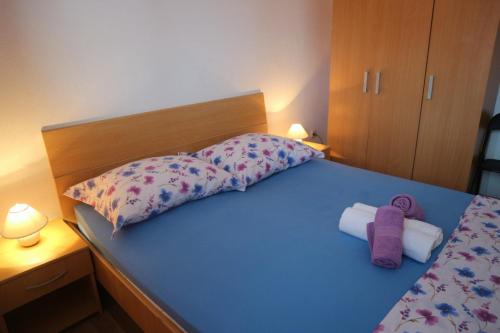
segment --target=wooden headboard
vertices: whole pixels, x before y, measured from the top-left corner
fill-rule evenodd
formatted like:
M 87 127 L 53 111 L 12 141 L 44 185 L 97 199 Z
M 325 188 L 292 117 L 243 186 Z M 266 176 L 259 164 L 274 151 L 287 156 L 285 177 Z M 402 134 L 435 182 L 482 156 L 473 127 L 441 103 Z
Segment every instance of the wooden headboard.
M 108 170 L 128 162 L 148 157 L 175 154 L 179 152 L 193 152 L 236 135 L 251 132 L 267 133 L 267 124 L 263 93 L 242 96 L 171 108 L 80 124 L 41 129 L 57 191 L 60 205 L 64 219 L 72 222 L 76 222 L 73 206 L 79 202 L 63 196 L 64 191 L 71 186 L 89 178 L 94 177 Z

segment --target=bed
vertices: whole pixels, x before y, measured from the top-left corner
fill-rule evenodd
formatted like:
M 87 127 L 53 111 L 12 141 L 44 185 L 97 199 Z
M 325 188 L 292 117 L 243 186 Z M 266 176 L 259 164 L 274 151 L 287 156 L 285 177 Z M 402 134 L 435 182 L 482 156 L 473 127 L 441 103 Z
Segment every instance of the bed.
M 332 332 L 369 332 L 379 323 L 398 300 L 430 266 L 441 249 L 437 249 L 425 265 L 406 258 L 400 270 L 386 270 L 370 265 L 367 244 L 338 231 L 338 222 L 343 209 L 358 201 L 374 205 L 384 204 L 394 193 L 408 192 L 415 195 L 425 210 L 430 221 L 442 227 L 446 238 L 456 226 L 460 217 L 472 199 L 471 195 L 350 167 L 326 160 L 315 160 L 275 175 L 251 187 L 245 192 L 228 192 L 186 204 L 146 222 L 131 226 L 111 238 L 112 226 L 88 206 L 62 196 L 62 192 L 69 186 L 125 162 L 148 156 L 194 150 L 241 133 L 267 131 L 263 94 L 250 95 L 132 116 L 46 129 L 43 133 L 65 220 L 79 224 L 76 228 L 91 245 L 98 280 L 145 331 L 234 332 Z M 75 143 L 89 141 L 93 143 L 82 146 Z

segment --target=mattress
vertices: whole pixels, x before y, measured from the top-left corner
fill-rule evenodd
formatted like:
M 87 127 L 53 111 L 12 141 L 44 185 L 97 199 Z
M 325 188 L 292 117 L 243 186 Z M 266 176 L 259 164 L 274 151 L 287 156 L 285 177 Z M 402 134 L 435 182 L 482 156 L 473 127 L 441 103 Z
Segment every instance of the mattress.
M 130 226 L 111 237 L 113 226 L 89 206 L 81 204 L 75 208 L 80 229 L 102 253 L 147 295 L 189 331 L 212 332 L 371 332 L 398 300 L 429 267 L 443 246 L 434 251 L 432 259 L 423 265 L 405 257 L 401 269 L 389 270 L 371 265 L 367 243 L 340 232 L 337 225 L 343 209 L 359 201 L 375 206 L 385 204 L 396 193 L 409 193 L 415 196 L 424 209 L 429 222 L 442 227 L 446 238 L 457 225 L 460 216 L 472 199 L 472 195 L 354 168 L 324 160 L 315 160 L 275 175 L 241 192 L 227 192 L 183 205 L 150 220 Z

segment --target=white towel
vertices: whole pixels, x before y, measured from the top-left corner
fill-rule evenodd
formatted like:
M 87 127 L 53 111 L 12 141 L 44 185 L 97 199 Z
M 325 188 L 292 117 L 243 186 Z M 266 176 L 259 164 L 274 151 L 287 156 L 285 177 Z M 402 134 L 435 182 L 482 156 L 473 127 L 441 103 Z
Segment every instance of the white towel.
M 404 228 L 411 228 L 427 234 L 431 236 L 434 239 L 433 248 L 434 249 L 440 245 L 443 240 L 443 234 L 442 229 L 436 226 L 429 223 L 413 219 L 406 219 L 405 217 L 404 224 Z M 353 208 L 371 213 L 374 218 L 377 208 L 372 206 L 361 203 L 354 203 Z
M 367 241 L 367 234 L 366 225 L 369 223 L 374 221 L 374 217 L 371 213 L 349 207 L 344 210 L 344 211 L 340 219 L 339 228 L 340 230 L 353 236 Z
M 403 249 L 403 253 L 407 256 L 417 261 L 424 263 L 430 258 L 433 247 L 434 239 L 429 235 L 421 232 L 412 228 L 405 228 L 402 235 Z M 344 210 L 344 211 L 340 219 L 339 228 L 343 232 L 364 240 L 367 240 L 366 226 L 369 223 L 374 221 L 374 215 L 369 212 L 349 207 Z

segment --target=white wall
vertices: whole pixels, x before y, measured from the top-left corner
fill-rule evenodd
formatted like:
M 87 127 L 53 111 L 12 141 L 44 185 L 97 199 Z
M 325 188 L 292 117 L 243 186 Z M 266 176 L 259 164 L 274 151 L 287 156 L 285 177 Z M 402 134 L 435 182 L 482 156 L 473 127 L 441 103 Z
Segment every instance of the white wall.
M 325 137 L 327 112 L 330 32 L 330 0 L 212 0 L 208 1 L 162 0 L 43 0 L 0 0 L 0 218 L 4 217 L 7 210 L 15 201 L 27 202 L 50 216 L 57 216 L 59 212 L 40 132 L 41 126 L 77 120 L 133 113 L 235 95 L 259 89 L 265 93 L 270 128 L 273 133 L 283 134 L 291 122 L 300 121 L 309 129 L 317 129 Z
M 494 196 L 500 198 L 500 174 L 487 172 L 484 172 L 482 179 L 480 193 L 485 195 Z M 500 159 L 500 132 L 497 131 L 492 133 L 489 142 L 486 152 L 486 158 Z M 500 88 L 499 86 L 495 107 L 494 114 L 500 114 Z

